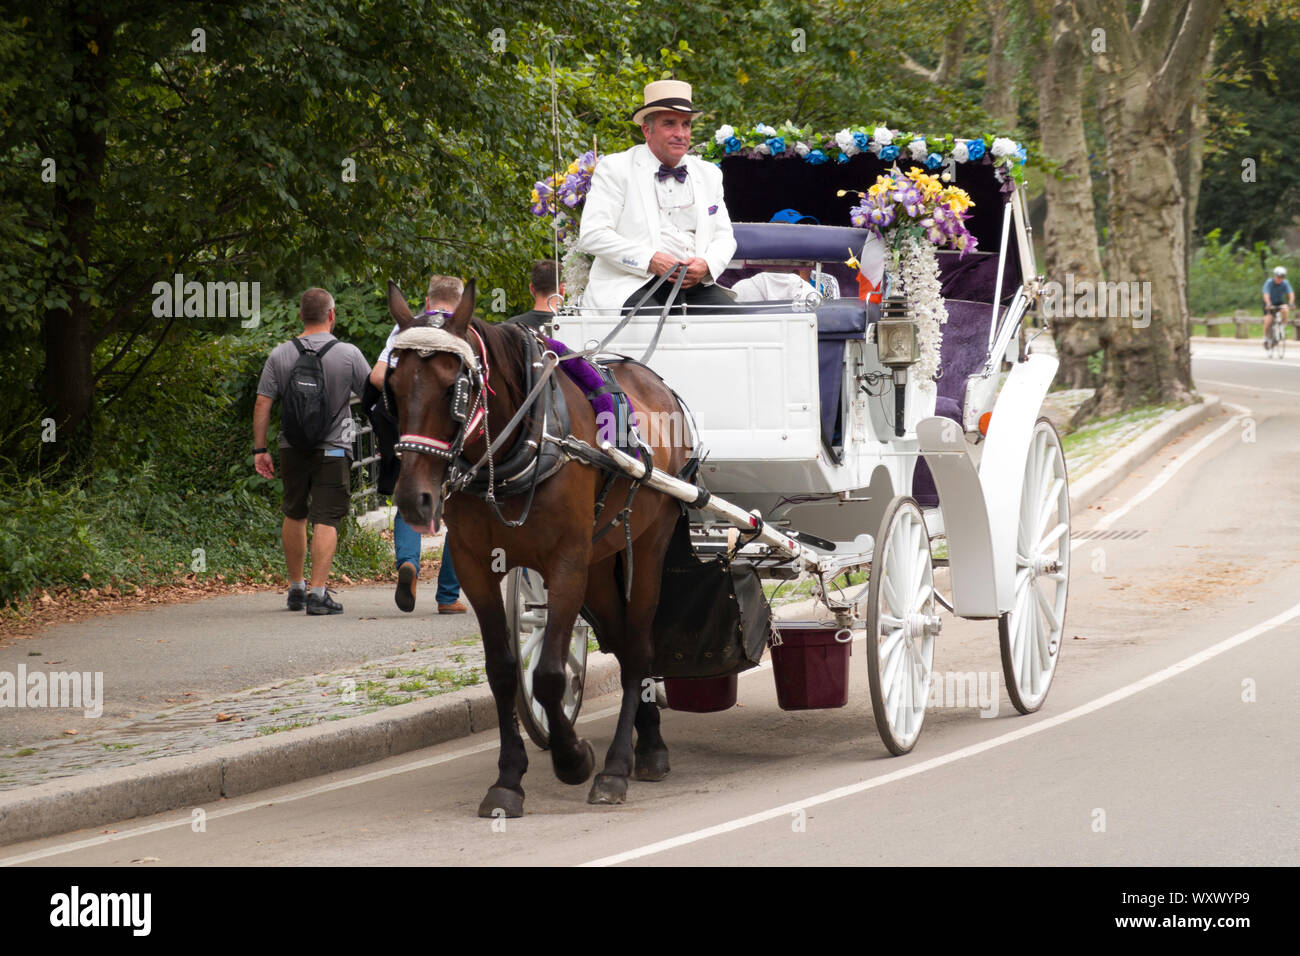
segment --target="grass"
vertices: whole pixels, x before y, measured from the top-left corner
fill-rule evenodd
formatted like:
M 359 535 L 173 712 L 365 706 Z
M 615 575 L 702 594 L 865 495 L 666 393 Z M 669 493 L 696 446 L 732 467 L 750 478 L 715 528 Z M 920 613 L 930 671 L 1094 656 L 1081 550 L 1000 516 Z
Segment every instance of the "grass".
M 126 743 L 101 743 L 101 746 L 110 751 L 122 751 L 134 748 L 137 745 Z
M 284 731 L 313 726 L 313 722 L 296 721 L 289 724 L 262 727 L 258 729 L 258 736 L 265 736 Z
M 32 755 L 38 752 L 35 748 L 26 747 L 19 750 L 14 753 L 6 756 L 13 757 L 23 757 Z
M 1174 413 L 1177 409 L 1171 405 L 1153 405 L 1140 407 L 1116 416 L 1091 422 L 1064 436 L 1062 442 L 1070 479 L 1076 481 L 1113 453 L 1136 438 L 1158 421 Z
M 478 646 L 481 642 L 481 637 L 477 634 L 473 635 L 451 641 L 449 646 Z

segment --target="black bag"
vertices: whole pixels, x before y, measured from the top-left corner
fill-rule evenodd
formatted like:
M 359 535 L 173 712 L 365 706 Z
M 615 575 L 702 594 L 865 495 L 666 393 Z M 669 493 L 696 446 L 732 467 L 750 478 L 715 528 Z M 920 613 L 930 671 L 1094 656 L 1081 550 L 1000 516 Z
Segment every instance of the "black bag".
M 332 340 L 317 352 L 305 346 L 300 338 L 293 338 L 293 342 L 299 354 L 282 397 L 281 429 L 290 444 L 295 448 L 306 451 L 314 450 L 323 443 L 331 431 L 336 415 L 330 412 L 322 358 L 339 340 Z
M 371 424 L 380 458 L 380 465 L 377 482 L 377 492 L 388 498 L 393 494 L 400 469 L 400 461 L 395 452 L 395 445 L 398 439 L 399 426 L 395 417 L 388 412 L 382 392 L 367 380 L 362 397 L 362 403 Z
M 760 663 L 772 626 L 771 610 L 754 567 L 748 563 L 733 564 L 723 556 L 701 561 L 690 541 L 689 524 L 683 512 L 674 531 L 663 569 L 660 601 L 653 624 L 655 654 L 652 674 L 672 678 L 715 677 L 746 670 Z

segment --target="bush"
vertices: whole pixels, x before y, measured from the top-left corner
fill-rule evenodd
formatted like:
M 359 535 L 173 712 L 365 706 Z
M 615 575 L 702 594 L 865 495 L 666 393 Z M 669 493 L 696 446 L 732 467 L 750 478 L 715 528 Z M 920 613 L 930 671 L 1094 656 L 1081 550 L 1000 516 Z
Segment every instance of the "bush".
M 1277 250 L 1271 250 L 1266 243 L 1258 242 L 1249 249 L 1239 246 L 1239 234 L 1222 243 L 1219 230 L 1215 229 L 1205 235 L 1203 244 L 1194 254 L 1188 276 L 1188 304 L 1191 317 L 1231 315 L 1236 309 L 1244 309 L 1253 314 L 1262 313 L 1261 287 L 1277 264 L 1287 267 L 1289 279 L 1294 287 L 1297 281 L 1300 258 Z

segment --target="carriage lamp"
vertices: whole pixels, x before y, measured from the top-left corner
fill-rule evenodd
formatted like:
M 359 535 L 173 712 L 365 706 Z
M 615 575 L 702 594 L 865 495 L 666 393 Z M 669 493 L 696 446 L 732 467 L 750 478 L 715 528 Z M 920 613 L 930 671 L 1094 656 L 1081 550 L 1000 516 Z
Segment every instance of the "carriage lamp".
M 899 296 L 886 296 L 881 303 L 881 316 L 875 333 L 880 363 L 892 369 L 893 374 L 895 401 L 895 435 L 901 437 L 904 433 L 904 405 L 908 368 L 919 360 L 919 346 L 916 323 L 910 318 L 904 299 Z

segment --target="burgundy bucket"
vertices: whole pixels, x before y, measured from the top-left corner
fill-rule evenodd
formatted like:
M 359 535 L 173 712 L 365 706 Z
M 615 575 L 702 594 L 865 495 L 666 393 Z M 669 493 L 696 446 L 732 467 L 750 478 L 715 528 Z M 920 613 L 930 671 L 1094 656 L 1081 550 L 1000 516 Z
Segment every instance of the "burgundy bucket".
M 664 678 L 668 707 L 674 710 L 702 713 L 721 711 L 734 706 L 737 700 L 738 674 L 732 674 L 711 678 Z
M 849 667 L 852 639 L 850 631 L 814 622 L 790 622 L 776 625 L 771 650 L 778 702 L 781 708 L 787 710 L 840 708 L 848 703 Z

